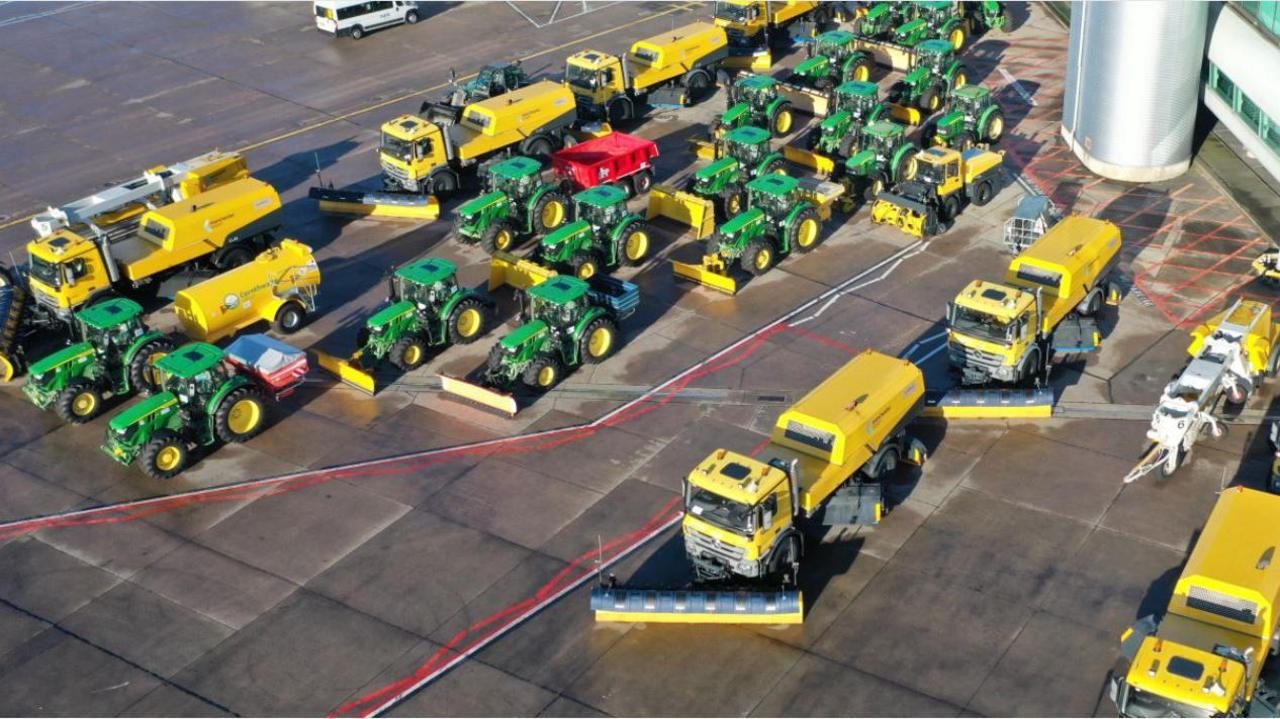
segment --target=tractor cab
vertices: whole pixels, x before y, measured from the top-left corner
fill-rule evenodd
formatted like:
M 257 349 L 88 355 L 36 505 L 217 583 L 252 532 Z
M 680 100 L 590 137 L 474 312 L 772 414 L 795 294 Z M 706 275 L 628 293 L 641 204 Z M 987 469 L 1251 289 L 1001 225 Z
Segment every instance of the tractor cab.
M 528 316 L 535 321 L 541 321 L 551 328 L 570 328 L 577 322 L 588 303 L 589 285 L 584 281 L 572 276 L 560 275 L 528 289 Z
M 751 74 L 735 82 L 733 95 L 736 102 L 745 103 L 751 108 L 754 114 L 760 114 L 766 112 L 768 107 L 778 95 L 777 80 L 771 77 Z
M 749 206 L 760 209 L 775 222 L 781 222 L 795 206 L 799 199 L 799 182 L 796 178 L 779 174 L 770 174 L 753 180 L 747 184 L 749 195 Z
M 446 259 L 433 257 L 416 261 L 397 270 L 392 279 L 392 297 L 407 302 L 413 303 L 419 311 L 425 311 L 440 307 L 457 291 L 456 264 Z
M 916 181 L 935 186 L 945 195 L 951 186 L 960 182 L 961 170 L 961 153 L 953 149 L 933 147 L 922 151 L 916 156 L 917 164 Z
M 577 219 L 591 225 L 596 232 L 601 232 L 617 226 L 628 213 L 626 205 L 627 193 L 617 186 L 605 184 L 588 189 L 573 196 Z
M 954 57 L 954 47 L 948 40 L 935 39 L 922 42 L 916 46 L 915 68 L 926 68 L 931 76 L 938 77 L 943 77 Z
M 849 113 L 855 122 L 864 122 L 880 104 L 879 91 L 878 85 L 872 82 L 854 80 L 843 83 L 835 88 L 833 104 L 833 111 L 844 111 Z
M 857 37 L 853 33 L 842 30 L 832 30 L 821 34 L 816 37 L 811 47 L 811 56 L 821 56 L 837 63 L 842 61 L 854 52 Z
M 516 156 L 498 163 L 490 167 L 486 175 L 486 192 L 502 192 L 513 200 L 522 201 L 528 198 L 541 183 L 542 164 L 537 159 L 521 156 Z
M 874 152 L 878 159 L 882 162 L 890 158 L 907 133 L 905 127 L 895 122 L 887 121 L 878 121 L 864 129 L 864 149 Z
M 184 407 L 202 412 L 202 402 L 212 397 L 217 390 L 229 377 L 230 373 L 222 350 L 211 344 L 195 341 L 184 346 L 156 361 L 155 367 L 162 390 L 173 394 Z
M 134 301 L 123 298 L 113 298 L 94 305 L 77 313 L 75 317 L 80 336 L 92 345 L 102 358 L 121 357 L 126 349 L 137 339 L 147 332 L 142 319 L 143 308 Z
M 745 167 L 756 167 L 771 150 L 770 142 L 771 136 L 769 132 L 754 126 L 743 126 L 728 133 L 723 139 L 725 155 L 736 160 Z
M 981 114 L 992 102 L 990 89 L 980 85 L 966 85 L 953 90 L 951 98 L 952 109 L 963 113 L 967 122 L 975 124 Z

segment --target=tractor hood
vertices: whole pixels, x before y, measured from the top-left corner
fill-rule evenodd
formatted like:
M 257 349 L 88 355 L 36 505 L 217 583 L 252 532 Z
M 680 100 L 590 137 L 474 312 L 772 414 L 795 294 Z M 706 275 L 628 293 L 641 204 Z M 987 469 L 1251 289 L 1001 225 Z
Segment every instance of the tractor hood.
M 953 111 L 948 113 L 939 119 L 936 124 L 937 129 L 941 130 L 945 128 L 947 131 L 951 131 L 956 126 L 963 123 L 964 113 L 959 111 Z
M 62 349 L 47 356 L 32 365 L 29 369 L 29 374 L 34 378 L 38 378 L 43 374 L 56 369 L 66 364 L 79 361 L 88 361 L 92 359 L 94 352 L 93 346 L 87 342 L 81 342 Z
M 459 216 L 465 219 L 478 214 L 490 206 L 507 200 L 506 193 L 499 191 L 494 191 L 476 198 L 462 205 L 457 211 Z
M 749 116 L 750 110 L 750 105 L 744 102 L 740 102 L 730 107 L 729 107 L 721 117 L 721 121 L 726 125 L 730 127 L 736 127 L 740 121 Z
M 794 71 L 796 75 L 807 76 L 825 74 L 830 64 L 830 60 L 826 57 L 821 55 L 817 55 L 803 61 L 797 65 Z
M 509 333 L 501 339 L 500 344 L 505 350 L 514 350 L 531 341 L 538 339 L 549 330 L 547 323 L 541 320 L 532 320 Z
M 136 402 L 111 420 L 109 424 L 110 430 L 115 433 L 125 433 L 132 427 L 144 421 L 157 412 L 176 407 L 178 398 L 170 392 L 166 391 L 145 398 Z
M 579 234 L 590 231 L 590 224 L 584 220 L 577 220 L 559 228 L 548 235 L 542 240 L 542 245 L 549 249 L 554 249 L 563 244 L 576 238 Z
M 927 23 L 926 19 L 922 17 L 918 17 L 905 23 L 898 28 L 895 33 L 899 38 L 906 37 L 923 28 Z
M 372 330 L 386 325 L 406 314 L 414 312 L 416 308 L 414 304 L 407 300 L 403 300 L 390 304 L 378 311 L 366 320 L 366 327 Z
M 876 155 L 874 149 L 864 149 L 850 156 L 846 162 L 846 168 L 850 171 L 859 174 L 864 174 L 874 166 Z
M 720 232 L 727 237 L 731 237 L 739 233 L 744 229 L 764 218 L 764 211 L 758 208 L 752 207 L 732 218 L 721 226 Z
M 819 125 L 823 133 L 830 133 L 838 131 L 843 123 L 847 122 L 852 116 L 850 112 L 846 110 L 838 110 L 822 120 Z
M 695 179 L 699 182 L 704 182 L 712 180 L 722 173 L 733 169 L 737 164 L 737 160 L 731 157 L 722 157 L 709 165 L 696 171 L 694 175 Z
M 903 79 L 903 82 L 909 86 L 916 86 L 925 81 L 931 73 L 928 67 L 924 65 L 920 65 L 908 72 Z

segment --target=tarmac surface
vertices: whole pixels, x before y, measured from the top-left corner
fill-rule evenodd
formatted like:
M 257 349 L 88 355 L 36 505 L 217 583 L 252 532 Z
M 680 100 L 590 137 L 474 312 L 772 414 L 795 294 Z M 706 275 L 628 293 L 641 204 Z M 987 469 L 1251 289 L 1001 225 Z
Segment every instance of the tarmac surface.
M 605 364 L 585 367 L 509 421 L 445 400 L 431 389 L 436 372 L 464 373 L 480 364 L 495 338 L 449 350 L 370 400 L 321 373 L 279 408 L 271 427 L 248 444 L 220 447 L 173 481 L 156 483 L 99 451 L 107 418 L 76 428 L 30 406 L 15 386 L 0 387 L 0 714 L 17 715 L 748 715 L 1089 715 L 1115 712 L 1101 692 L 1122 629 L 1160 608 L 1221 486 L 1262 483 L 1271 453 L 1259 426 L 1237 425 L 1225 440 L 1199 445 L 1190 464 L 1171 479 L 1120 483 L 1144 449 L 1145 420 L 1072 419 L 917 423 L 932 456 L 923 470 L 903 471 L 892 483 L 893 509 L 878 528 L 814 540 L 800 576 L 809 614 L 801 627 L 596 624 L 586 606 L 598 556 L 626 583 L 677 585 L 687 579 L 678 533 L 670 527 L 683 474 L 716 447 L 759 452 L 779 410 L 867 346 L 922 364 L 931 387 L 948 384 L 941 317 L 945 304 L 969 279 L 1003 275 L 1002 225 L 1024 190 L 1012 181 L 988 207 L 968 207 L 952 230 L 924 244 L 857 214 L 834 217 L 822 247 L 783 263 L 732 298 L 673 279 L 667 258 L 694 259 L 700 250 L 668 224 L 656 259 L 620 274 L 642 286 L 642 310 L 625 324 L 626 346 Z M 448 221 L 419 226 L 321 217 L 306 193 L 318 164 L 326 184 L 376 186 L 378 125 L 418 106 L 422 93 L 489 61 L 522 55 L 531 74 L 558 73 L 564 56 L 584 46 L 619 52 L 635 40 L 709 14 L 708 5 L 651 3 L 550 4 L 437 4 L 421 24 L 387 29 L 358 42 L 321 36 L 305 3 L 13 4 L 0 6 L 0 256 L 22 257 L 29 213 L 210 148 L 245 149 L 255 175 L 276 185 L 286 203 L 286 233 L 315 247 L 325 276 L 317 318 L 290 341 L 347 355 L 360 321 L 382 298 L 389 268 L 427 253 L 456 259 L 468 284 L 487 278 L 487 257 L 448 238 Z M 1250 281 L 1246 266 L 1265 243 L 1231 198 L 1198 170 L 1163 185 L 1122 186 L 1087 175 L 1058 138 L 1067 30 L 1037 6 L 1015 5 L 1016 31 L 979 38 L 965 53 L 971 80 L 995 89 L 1011 125 L 1002 146 L 1012 175 L 1052 196 L 1062 209 L 1110 218 L 1125 229 L 1124 302 L 1107 316 L 1102 352 L 1054 369 L 1061 400 L 1086 405 L 1151 405 L 1184 360 L 1188 326 L 1240 294 L 1275 301 L 1275 293 Z M 659 141 L 659 182 L 691 171 L 686 142 L 724 105 L 723 92 L 695 109 L 659 112 L 630 131 Z M 1272 388 L 1263 388 L 1253 408 L 1269 409 Z

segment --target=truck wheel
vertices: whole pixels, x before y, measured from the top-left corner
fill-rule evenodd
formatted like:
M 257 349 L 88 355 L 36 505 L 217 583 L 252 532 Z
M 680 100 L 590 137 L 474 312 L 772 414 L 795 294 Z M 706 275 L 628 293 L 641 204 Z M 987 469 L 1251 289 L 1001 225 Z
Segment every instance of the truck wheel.
M 531 223 L 537 233 L 547 233 L 559 228 L 567 221 L 569 203 L 565 196 L 558 192 L 553 191 L 545 193 L 534 206 L 532 216 L 533 222 Z
M 470 344 L 483 334 L 488 324 L 488 308 L 478 300 L 473 297 L 461 300 L 455 307 L 449 318 L 448 327 L 449 340 L 453 344 Z
M 551 140 L 544 136 L 535 136 L 526 140 L 522 149 L 522 154 L 532 157 L 546 160 L 553 151 L 553 146 Z
M 357 25 L 352 27 L 350 34 L 353 40 L 358 40 L 362 39 L 366 35 L 364 30 L 361 26 Z
M 884 479 L 893 473 L 897 466 L 899 458 L 896 448 L 888 448 L 881 457 L 875 468 L 874 478 L 882 483 Z
M 780 105 L 770 119 L 770 129 L 773 136 L 778 137 L 785 135 L 791 131 L 793 124 L 794 116 L 790 104 L 785 103 Z
M 848 81 L 852 80 L 863 81 L 869 80 L 871 72 L 871 63 L 870 59 L 864 57 L 855 61 L 853 65 L 849 67 L 844 80 Z
M 771 243 L 766 239 L 758 239 L 751 242 L 747 247 L 740 259 L 740 263 L 743 269 L 754 276 L 764 275 L 774 264 L 776 260 L 776 253 Z
M 56 413 L 63 421 L 72 424 L 83 424 L 93 419 L 101 412 L 103 399 L 99 390 L 88 380 L 81 379 L 71 383 L 59 393 L 55 406 Z
M 556 385 L 561 378 L 562 370 L 560 363 L 553 358 L 548 358 L 533 361 L 522 374 L 522 382 L 528 386 L 540 390 L 546 390 Z
M 1091 317 L 1097 314 L 1101 308 L 1102 302 L 1102 289 L 1096 288 L 1089 293 L 1089 294 L 1081 305 L 1079 311 L 1082 316 Z
M 601 262 L 598 255 L 592 252 L 585 252 L 574 256 L 571 262 L 571 267 L 575 276 L 583 280 L 587 280 L 600 272 L 601 266 Z
M 218 255 L 214 263 L 217 269 L 224 271 L 246 264 L 253 259 L 253 253 L 249 248 L 241 245 L 233 245 L 223 249 Z
M 615 125 L 627 120 L 631 115 L 629 103 L 625 100 L 620 99 L 610 103 L 607 107 L 607 117 L 610 124 Z
M 621 252 L 623 263 L 629 266 L 636 266 L 642 264 L 648 257 L 651 247 L 651 230 L 647 223 L 641 221 L 637 221 L 628 226 L 623 234 Z
M 793 535 L 785 539 L 786 543 L 776 551 L 772 564 L 772 572 L 780 577 L 782 584 L 786 587 L 793 588 L 798 585 L 798 573 L 802 552 L 799 539 Z
M 405 22 L 411 25 L 416 24 L 419 20 L 419 16 L 416 10 L 409 10 L 405 15 Z
M 430 181 L 431 193 L 441 196 L 448 195 L 456 191 L 459 186 L 458 177 L 449 171 L 443 171 L 432 177 Z
M 942 208 L 941 218 L 942 222 L 947 223 L 951 222 L 960 214 L 960 203 L 957 192 L 951 194 L 942 199 Z
M 812 250 L 818 244 L 820 235 L 821 225 L 817 211 L 812 208 L 807 208 L 800 213 L 793 224 L 788 230 L 788 239 L 790 247 L 797 252 L 806 253 Z
M 189 459 L 186 443 L 171 431 L 160 431 L 155 434 L 152 440 L 147 443 L 141 454 L 141 463 L 143 471 L 149 476 L 158 480 L 170 479 L 184 470 Z
M 283 304 L 276 314 L 273 323 L 274 329 L 279 333 L 287 335 L 297 332 L 305 322 L 306 316 L 306 310 L 304 306 L 295 300 L 290 300 Z
M 704 71 L 696 70 L 691 72 L 686 81 L 686 95 L 688 104 L 696 104 L 700 102 L 710 94 L 711 84 L 710 76 Z
M 631 181 L 635 197 L 649 192 L 653 184 L 653 177 L 651 171 L 647 170 L 641 170 L 632 176 Z
M 220 402 L 215 414 L 215 433 L 220 440 L 226 443 L 237 443 L 247 441 L 261 432 L 265 425 L 266 413 L 266 404 L 261 392 L 252 387 L 242 387 L 233 391 Z
M 587 327 L 579 341 L 579 355 L 584 362 L 595 364 L 604 361 L 616 351 L 619 335 L 618 325 L 612 320 L 606 317 L 600 317 L 590 323 Z
M 420 339 L 414 337 L 404 337 L 393 346 L 390 359 L 393 365 L 404 372 L 412 371 L 422 365 L 426 358 L 426 348 Z
M 1039 347 L 1031 350 L 1024 361 L 1018 376 L 1019 381 L 1035 380 L 1039 375 L 1040 371 L 1041 359 Z
M 176 345 L 169 337 L 163 337 L 155 339 L 139 348 L 132 359 L 128 368 L 129 385 L 132 390 L 146 396 L 148 396 L 160 390 L 159 376 L 154 368 L 155 363 L 171 352 Z
M 975 205 L 984 206 L 989 203 L 993 195 L 993 190 L 990 180 L 984 179 L 977 184 L 972 198 Z
M 498 251 L 508 251 L 514 246 L 516 238 L 515 230 L 511 223 L 506 221 L 492 223 L 481 236 L 481 246 L 484 251 L 491 255 Z

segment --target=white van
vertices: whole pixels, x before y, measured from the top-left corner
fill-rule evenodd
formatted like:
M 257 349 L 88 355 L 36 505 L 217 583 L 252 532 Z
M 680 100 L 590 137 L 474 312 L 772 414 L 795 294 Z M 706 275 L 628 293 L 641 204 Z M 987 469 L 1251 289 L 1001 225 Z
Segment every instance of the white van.
M 370 31 L 403 23 L 415 24 L 420 18 L 417 2 L 398 0 L 315 0 L 314 7 L 317 28 L 336 37 L 349 36 L 358 40 Z

